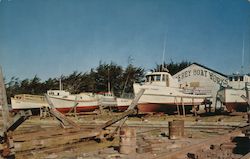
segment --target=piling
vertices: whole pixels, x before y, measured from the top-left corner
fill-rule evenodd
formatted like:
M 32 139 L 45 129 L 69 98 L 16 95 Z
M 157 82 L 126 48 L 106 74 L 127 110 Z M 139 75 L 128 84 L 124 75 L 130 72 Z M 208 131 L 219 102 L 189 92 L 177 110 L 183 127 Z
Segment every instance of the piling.
M 136 132 L 134 128 L 124 127 L 120 130 L 120 146 L 119 151 L 121 154 L 132 155 L 130 154 L 135 154 L 136 152 Z
M 247 122 L 250 123 L 250 110 L 247 114 L 248 120 Z
M 184 120 L 172 120 L 174 121 L 169 121 L 169 139 L 181 139 L 184 135 Z

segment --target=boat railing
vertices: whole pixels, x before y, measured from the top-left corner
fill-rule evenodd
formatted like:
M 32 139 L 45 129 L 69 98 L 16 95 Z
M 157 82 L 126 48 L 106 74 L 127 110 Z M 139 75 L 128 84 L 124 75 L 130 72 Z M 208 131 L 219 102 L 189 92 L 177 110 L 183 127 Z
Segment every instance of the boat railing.
M 16 95 L 15 94 L 14 99 L 25 100 L 40 101 L 44 101 L 45 103 L 45 97 L 43 96 L 37 95 L 23 94 L 18 94 L 20 95 Z

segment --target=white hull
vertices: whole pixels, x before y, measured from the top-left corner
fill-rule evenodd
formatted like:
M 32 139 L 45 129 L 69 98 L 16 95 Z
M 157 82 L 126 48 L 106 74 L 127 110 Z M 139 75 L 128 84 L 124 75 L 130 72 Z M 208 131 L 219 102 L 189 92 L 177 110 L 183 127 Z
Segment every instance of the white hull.
M 53 96 L 49 95 L 48 97 L 49 97 L 54 107 L 59 111 L 65 113 L 69 112 L 75 105 L 76 107 L 77 112 L 88 112 L 93 111 L 98 108 L 100 104 L 98 98 L 93 96 L 88 93 L 84 94 L 71 95 L 63 96 Z
M 43 103 L 32 101 L 28 101 L 22 100 L 11 98 L 12 109 L 14 110 L 19 109 L 40 109 L 42 107 L 47 106 L 49 105 L 45 102 Z
M 19 95 L 15 95 L 15 96 L 11 98 L 11 103 L 13 111 L 14 110 L 32 109 L 40 109 L 41 107 L 48 106 L 48 104 L 45 99 L 44 96 L 34 95 L 25 94 L 21 94 Z
M 182 93 L 180 89 L 176 88 L 160 86 L 148 85 L 144 85 L 134 84 L 134 90 L 136 95 L 138 93 L 140 89 L 144 88 L 145 90 L 144 94 L 141 97 L 138 103 L 138 108 L 140 112 L 171 112 L 175 111 L 177 107 L 175 106 L 179 106 L 183 105 L 186 106 L 190 106 L 189 109 L 191 109 L 191 106 L 203 105 L 205 100 L 211 98 L 211 96 L 209 95 L 202 95 L 188 94 Z
M 130 104 L 131 106 L 132 100 L 133 99 L 121 98 L 117 98 L 117 109 L 120 111 L 125 111 L 129 106 Z
M 224 88 L 218 92 L 218 96 L 221 102 L 226 106 L 227 110 L 231 112 L 236 111 L 246 111 L 247 102 L 240 96 L 244 95 L 246 98 L 246 90 L 244 89 L 238 89 L 228 88 Z M 248 89 L 248 94 L 250 94 L 250 92 Z
M 142 85 L 134 84 L 134 88 L 135 94 L 139 92 L 139 90 L 143 88 L 146 89 L 144 93 L 140 99 L 138 103 L 150 103 L 169 104 L 180 104 L 189 105 L 202 104 L 206 98 L 211 98 L 211 96 L 209 95 L 204 95 L 186 94 L 181 92 L 181 89 L 168 87 L 159 86 L 147 85 Z

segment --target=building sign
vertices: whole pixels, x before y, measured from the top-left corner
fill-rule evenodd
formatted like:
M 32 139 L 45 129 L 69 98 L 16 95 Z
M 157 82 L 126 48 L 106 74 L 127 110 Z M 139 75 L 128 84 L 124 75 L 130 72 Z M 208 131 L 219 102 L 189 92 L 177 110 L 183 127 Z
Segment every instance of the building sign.
M 178 75 L 177 75 L 176 79 L 177 78 L 179 82 L 188 77 L 192 76 L 196 76 L 205 77 L 209 79 L 215 83 L 216 83 L 225 87 L 228 85 L 228 80 L 229 79 L 218 76 L 218 74 L 211 72 L 205 69 L 190 69 L 192 70 L 187 70 L 183 72 Z

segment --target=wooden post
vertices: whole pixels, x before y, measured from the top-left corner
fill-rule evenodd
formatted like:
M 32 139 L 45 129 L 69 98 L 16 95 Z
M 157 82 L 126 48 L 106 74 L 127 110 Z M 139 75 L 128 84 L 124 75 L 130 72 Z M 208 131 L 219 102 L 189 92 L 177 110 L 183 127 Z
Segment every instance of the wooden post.
M 179 116 L 180 116 L 180 112 L 178 103 L 177 98 L 176 96 L 175 99 L 177 109 L 178 115 Z
M 185 108 L 183 100 L 183 97 L 181 97 L 181 100 L 183 112 L 183 116 L 185 117 Z
M 52 115 L 59 121 L 61 125 L 65 128 L 67 125 L 72 126 L 75 128 L 80 129 L 80 126 L 76 123 L 70 119 L 68 118 L 63 114 L 57 110 L 51 101 L 48 95 L 46 94 L 45 93 L 45 98 L 47 102 L 51 108 L 50 111 L 49 109 L 51 115 Z
M 3 131 L 6 131 L 8 127 L 8 122 L 10 121 L 9 112 L 8 106 L 6 93 L 5 86 L 3 78 L 3 75 L 1 65 L 0 68 L 0 107 L 2 107 L 2 111 L 3 125 Z
M 194 105 L 194 98 L 192 98 L 192 103 L 193 107 L 192 105 L 193 109 L 193 111 L 195 118 L 197 115 L 197 109 L 196 111 L 197 107 L 198 106 Z
M 205 111 L 207 114 L 207 102 L 205 97 L 204 101 Z

